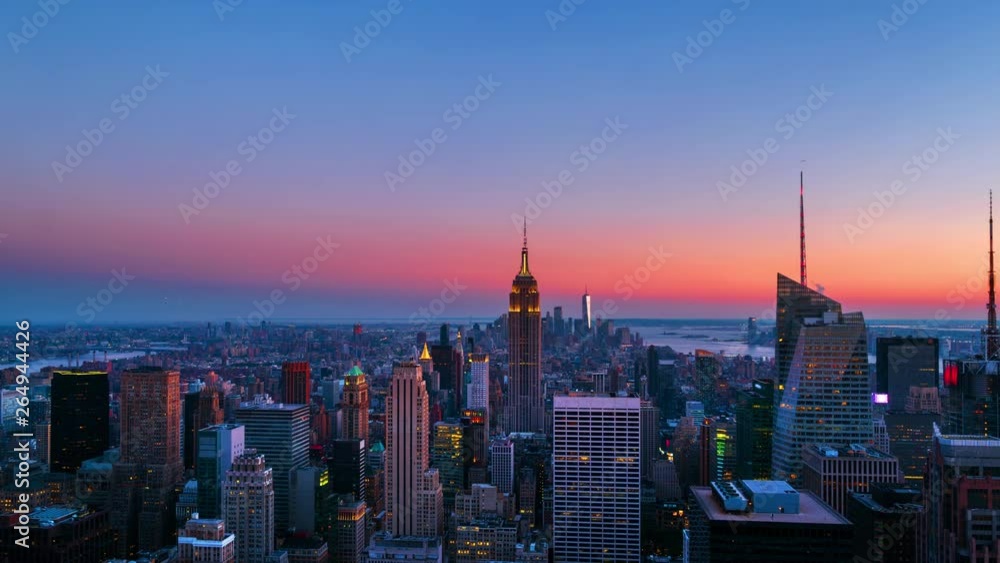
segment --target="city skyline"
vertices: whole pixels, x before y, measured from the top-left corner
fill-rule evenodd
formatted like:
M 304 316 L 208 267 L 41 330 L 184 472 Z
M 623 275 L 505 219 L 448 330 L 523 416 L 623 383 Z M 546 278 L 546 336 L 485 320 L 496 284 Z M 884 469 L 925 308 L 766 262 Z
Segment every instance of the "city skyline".
M 14 144 L 2 158 L 11 190 L 0 201 L 20 211 L 3 227 L 2 248 L 19 270 L 1 301 L 5 310 L 31 309 L 38 322 L 206 321 L 248 316 L 275 289 L 286 293 L 273 318 L 406 318 L 457 284 L 461 292 L 446 308 L 446 317 L 493 316 L 502 310 L 510 250 L 530 200 L 541 205 L 563 170 L 573 179 L 530 220 L 537 276 L 545 282 L 548 303 L 572 306 L 586 284 L 594 296 L 595 317 L 605 299 L 616 300 L 615 318 L 740 318 L 770 308 L 773 272 L 796 273 L 796 177 L 803 167 L 811 281 L 876 318 L 930 318 L 942 307 L 955 319 L 979 319 L 986 300 L 976 288 L 984 268 L 985 206 L 997 113 L 989 100 L 990 78 L 981 72 L 998 54 L 987 23 L 1000 9 L 984 2 L 965 12 L 928 2 L 897 26 L 890 1 L 851 7 L 738 1 L 712 6 L 652 6 L 633 12 L 590 3 L 557 18 L 558 5 L 435 7 L 409 4 L 357 53 L 344 48 L 372 18 L 370 6 L 309 6 L 298 12 L 245 4 L 218 15 L 211 6 L 185 3 L 139 10 L 131 7 L 65 8 L 32 38 L 0 57 L 1 69 L 30 78 L 34 88 L 12 91 Z M 448 135 L 401 184 L 385 178 L 437 127 Z M 234 158 L 242 170 L 195 215 L 181 209 Z M 114 127 L 70 173 L 53 168 L 106 117 Z M 734 192 L 731 173 L 773 136 L 781 146 Z M 650 256 L 650 247 L 671 257 L 631 294 L 615 289 Z M 242 162 L 241 140 L 268 126 L 274 139 L 251 162 Z M 869 225 L 858 218 L 898 179 L 901 191 Z M 706 46 L 689 49 L 688 40 L 711 28 L 725 8 L 733 18 Z M 807 104 L 816 109 L 787 140 L 780 119 Z M 599 137 L 605 149 L 581 171 L 573 152 Z M 75 71 L 51 66 L 70 44 L 87 63 Z M 898 86 L 919 72 L 947 77 L 901 93 Z M 319 266 L 308 278 L 282 275 L 314 254 Z M 123 290 L 99 310 L 85 303 L 110 285 Z M 470 96 L 478 100 L 457 129 L 453 105 Z M 118 97 L 136 87 L 144 91 L 127 116 Z M 924 172 L 910 160 L 926 150 L 940 151 Z M 266 38 L 294 28 L 278 53 Z M 498 39 L 517 33 L 517 48 L 497 49 Z M 22 8 L 4 5 L 3 14 L 20 22 Z M 131 21 L 92 36 L 104 21 Z M 142 49 L 119 49 L 146 36 Z M 49 93 L 74 90 L 56 103 Z M 205 37 L 181 35 L 189 25 Z

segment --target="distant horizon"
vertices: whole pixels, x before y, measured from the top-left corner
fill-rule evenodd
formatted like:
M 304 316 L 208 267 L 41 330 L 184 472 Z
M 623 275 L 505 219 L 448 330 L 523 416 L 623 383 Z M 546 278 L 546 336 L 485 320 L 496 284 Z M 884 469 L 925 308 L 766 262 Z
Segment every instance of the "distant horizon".
M 457 326 L 472 323 L 491 323 L 499 317 L 475 316 L 463 317 L 443 317 L 435 319 L 422 329 L 405 318 L 395 317 L 366 317 L 269 318 L 266 322 L 280 326 L 298 324 L 350 328 L 356 323 L 374 325 L 410 325 L 417 331 L 436 332 L 440 325 L 446 323 L 453 329 Z M 234 318 L 222 318 L 220 319 L 188 320 L 127 320 L 88 324 L 77 324 L 77 329 L 98 328 L 180 326 L 202 326 L 208 323 L 221 325 L 229 321 L 238 326 L 238 320 Z M 615 324 L 635 322 L 716 322 L 745 323 L 749 317 L 611 317 L 604 320 L 612 320 Z M 985 318 L 981 324 L 978 319 L 964 318 L 937 320 L 930 318 L 873 318 L 865 317 L 866 324 L 871 325 L 890 323 L 902 323 L 916 325 L 920 322 L 941 325 L 971 325 L 986 324 Z M 63 327 L 71 321 L 30 321 L 35 328 L 44 328 Z M 764 325 L 775 325 L 774 319 L 757 317 L 757 323 Z M 577 320 L 581 317 L 563 317 Z M 7 325 L 16 321 L 12 319 Z M 258 322 L 251 326 L 259 326 Z

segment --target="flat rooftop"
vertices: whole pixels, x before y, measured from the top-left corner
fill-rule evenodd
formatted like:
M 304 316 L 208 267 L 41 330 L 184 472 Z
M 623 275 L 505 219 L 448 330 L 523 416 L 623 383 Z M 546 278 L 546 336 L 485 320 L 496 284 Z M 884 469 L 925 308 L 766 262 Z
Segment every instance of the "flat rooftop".
M 817 498 L 813 493 L 806 491 L 796 491 L 799 495 L 799 512 L 795 514 L 781 514 L 742 512 L 734 513 L 727 513 L 721 504 L 714 498 L 710 487 L 691 487 L 691 491 L 696 500 L 711 521 L 736 522 L 750 523 L 755 522 L 768 522 L 792 525 L 852 525 L 850 521 Z M 781 481 L 764 481 L 762 486 L 778 483 L 782 488 L 780 492 L 785 492 L 789 485 Z M 758 492 L 773 492 L 762 489 Z

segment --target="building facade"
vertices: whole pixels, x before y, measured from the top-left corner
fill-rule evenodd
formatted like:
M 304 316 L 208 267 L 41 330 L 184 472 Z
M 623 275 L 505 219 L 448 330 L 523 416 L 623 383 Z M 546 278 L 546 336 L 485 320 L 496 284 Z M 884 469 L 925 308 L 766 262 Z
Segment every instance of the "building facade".
M 634 397 L 566 396 L 558 395 L 554 399 L 554 545 L 555 561 L 559 563 L 579 563 L 611 561 L 640 561 L 640 498 L 641 448 L 640 398 Z

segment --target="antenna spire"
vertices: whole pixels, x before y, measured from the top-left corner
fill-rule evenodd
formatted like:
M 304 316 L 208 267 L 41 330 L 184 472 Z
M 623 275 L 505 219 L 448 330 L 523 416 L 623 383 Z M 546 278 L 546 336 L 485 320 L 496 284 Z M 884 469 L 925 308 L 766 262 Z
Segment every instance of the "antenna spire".
M 997 326 L 997 315 L 995 289 L 995 279 L 994 258 L 993 235 L 992 190 L 990 190 L 989 201 L 989 290 L 988 296 L 989 300 L 987 305 L 988 313 L 988 322 L 986 330 L 986 351 L 987 359 L 996 359 L 997 355 L 1000 350 L 1000 333 Z
M 527 246 L 526 223 L 526 219 L 525 217 L 523 227 L 523 242 L 522 253 L 521 268 L 518 276 L 531 276 L 529 269 L 528 264 L 528 250 Z
M 807 279 L 806 258 L 805 228 L 804 209 L 804 172 L 800 170 L 800 276 L 802 285 L 808 287 Z

